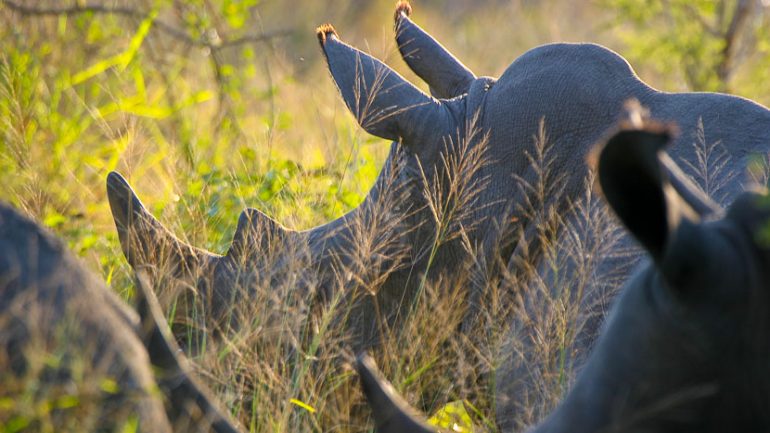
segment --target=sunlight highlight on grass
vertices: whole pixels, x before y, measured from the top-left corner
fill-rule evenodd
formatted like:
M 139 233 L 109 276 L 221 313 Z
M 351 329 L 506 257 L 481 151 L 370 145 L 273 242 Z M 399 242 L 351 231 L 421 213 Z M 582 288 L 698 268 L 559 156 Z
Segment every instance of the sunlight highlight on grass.
M 316 413 L 316 409 L 312 406 L 297 399 L 293 398 L 292 397 L 289 401 L 293 404 L 311 413 Z
M 474 432 L 472 420 L 465 407 L 463 401 L 462 400 L 452 401 L 446 404 L 435 413 L 428 421 L 428 423 L 443 429 L 447 429 L 459 433 L 470 433 Z

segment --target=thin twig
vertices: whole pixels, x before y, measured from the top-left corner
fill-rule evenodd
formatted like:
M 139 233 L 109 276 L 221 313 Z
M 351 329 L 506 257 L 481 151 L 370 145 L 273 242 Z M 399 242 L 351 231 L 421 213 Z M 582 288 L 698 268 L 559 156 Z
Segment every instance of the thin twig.
M 96 4 L 76 5 L 58 7 L 54 6 L 45 8 L 25 5 L 13 0 L 2 0 L 3 4 L 12 10 L 26 16 L 46 16 L 75 15 L 85 13 L 94 13 L 118 15 L 139 19 L 146 19 L 149 13 L 126 7 L 115 6 L 115 7 Z M 155 20 L 154 27 L 177 39 L 181 40 L 189 44 L 210 49 L 219 49 L 233 47 L 250 43 L 262 42 L 291 34 L 291 30 L 279 30 L 267 33 L 247 35 L 232 39 L 223 39 L 209 40 L 205 38 L 193 38 L 183 31 L 171 25 L 160 20 Z

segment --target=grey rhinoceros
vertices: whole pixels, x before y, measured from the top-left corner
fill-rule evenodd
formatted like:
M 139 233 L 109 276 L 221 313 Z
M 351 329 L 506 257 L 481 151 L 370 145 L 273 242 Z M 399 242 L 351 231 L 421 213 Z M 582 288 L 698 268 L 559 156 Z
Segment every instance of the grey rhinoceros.
M 631 241 L 622 237 L 606 243 L 593 229 L 579 226 L 585 218 L 573 211 L 580 206 L 592 175 L 584 162 L 591 148 L 616 121 L 627 100 L 636 99 L 656 118 L 674 121 L 682 128 L 669 153 L 675 163 L 688 169 L 701 190 L 688 187 L 692 181 L 680 172 L 672 174 L 672 185 L 704 213 L 714 206 L 698 197 L 707 194 L 723 205 L 732 202 L 743 189 L 746 169 L 757 155 L 765 157 L 770 149 L 770 110 L 744 98 L 714 93 L 669 93 L 656 90 L 642 82 L 623 58 L 600 45 L 559 43 L 536 47 L 515 60 L 499 78 L 478 77 L 411 20 L 409 4 L 400 2 L 395 13 L 397 45 L 408 66 L 430 86 L 432 95 L 427 95 L 384 64 L 341 41 L 332 26 L 321 26 L 318 36 L 332 76 L 346 105 L 366 132 L 394 141 L 380 176 L 362 204 L 339 219 L 307 231 L 291 232 L 253 208 L 242 212 L 230 251 L 220 256 L 182 243 L 148 213 L 124 179 L 114 172 L 108 176 L 108 194 L 124 252 L 132 265 L 169 263 L 173 273 L 205 298 L 212 312 L 226 314 L 233 305 L 242 302 L 256 279 L 269 282 L 296 260 L 289 255 L 264 264 L 264 250 L 278 244 L 290 245 L 289 252 L 300 251 L 307 270 L 295 283 L 300 288 L 316 287 L 326 297 L 374 282 L 379 314 L 397 317 L 426 280 L 465 280 L 470 288 L 469 313 L 464 329 L 473 329 L 474 310 L 507 265 L 523 309 L 536 308 L 540 299 L 527 299 L 531 284 L 554 288 L 554 266 L 545 260 L 563 240 L 579 246 L 590 240 L 603 247 L 587 261 L 569 258 L 558 269 L 592 268 L 579 288 L 567 287 L 572 303 L 582 306 L 560 347 L 548 349 L 563 353 L 564 370 L 570 375 L 591 343 L 609 298 L 640 255 Z M 503 347 L 498 376 L 517 379 L 503 382 L 499 395 L 540 397 L 533 387 L 538 381 L 539 361 L 520 347 Z M 353 333 L 360 335 L 361 347 L 377 338 L 379 320 L 372 307 L 374 297 L 365 295 L 350 319 Z M 528 344 L 538 325 L 529 318 L 513 325 L 509 341 Z M 499 400 L 500 413 L 511 414 L 521 400 Z M 557 219 L 556 240 L 541 235 Z
M 179 357 L 176 343 L 168 340 L 168 330 L 154 294 L 144 276 L 136 276 L 139 317 L 68 251 L 58 239 L 5 203 L 0 202 L 0 397 L 20 406 L 0 411 L 0 423 L 15 422 L 26 419 L 31 430 L 126 431 L 132 428 L 150 432 L 236 432 L 241 431 L 213 403 L 206 390 L 192 377 L 185 360 Z M 12 419 L 6 417 L 14 413 L 19 416 Z
M 607 201 L 631 234 L 641 243 L 650 259 L 639 268 L 620 291 L 592 352 L 576 382 L 562 402 L 532 433 L 687 432 L 758 432 L 770 430 L 770 375 L 767 368 L 770 358 L 770 195 L 750 192 L 742 194 L 718 220 L 705 221 L 679 196 L 668 180 L 661 158 L 664 145 L 671 140 L 671 130 L 661 124 L 647 124 L 642 130 L 628 124 L 609 140 L 598 158 L 598 178 Z M 361 356 L 358 365 L 364 390 L 371 405 L 379 433 L 434 432 L 378 373 L 370 357 Z

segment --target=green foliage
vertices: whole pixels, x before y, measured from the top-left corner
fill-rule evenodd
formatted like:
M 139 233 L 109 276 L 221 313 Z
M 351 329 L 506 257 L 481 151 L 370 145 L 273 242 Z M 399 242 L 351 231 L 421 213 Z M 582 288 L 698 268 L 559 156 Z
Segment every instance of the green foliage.
M 206 2 L 188 2 L 181 6 L 184 20 L 176 31 L 184 35 L 182 40 L 164 33 L 170 2 L 160 1 L 139 21 L 124 19 L 119 15 L 85 13 L 47 18 L 26 17 L 38 31 L 25 32 L 11 23 L 19 17 L 4 9 L 3 52 L 0 67 L 0 115 L 3 119 L 0 131 L 0 197 L 16 204 L 68 238 L 80 255 L 98 257 L 115 256 L 114 236 L 102 243 L 95 234 L 110 228 L 103 183 L 106 172 L 117 169 L 158 183 L 163 196 L 178 196 L 170 217 L 187 214 L 194 218 L 189 222 L 182 218 L 182 226 L 197 226 L 204 215 L 216 221 L 201 235 L 207 240 L 224 245 L 240 210 L 246 205 L 259 206 L 281 217 L 291 214 L 295 224 L 310 225 L 338 215 L 358 204 L 376 175 L 379 152 L 360 151 L 356 142 L 329 155 L 315 153 L 307 160 L 279 157 L 285 150 L 299 147 L 293 136 L 281 142 L 273 137 L 265 147 L 250 130 L 262 130 L 273 136 L 295 129 L 292 117 L 286 111 L 253 118 L 265 103 L 273 105 L 280 87 L 259 75 L 254 45 L 245 44 L 212 52 L 213 36 L 205 33 L 217 21 L 233 39 L 252 31 L 244 28 L 259 1 L 224 1 L 213 6 Z M 181 49 L 185 42 L 203 40 L 203 47 L 188 53 Z M 157 50 L 165 45 L 174 47 L 159 57 Z M 114 263 L 109 263 L 105 272 L 111 273 Z
M 135 57 L 150 29 L 157 14 L 154 12 L 148 15 L 142 22 L 139 28 L 131 39 L 128 47 L 125 51 L 100 61 L 80 72 L 74 74 L 71 78 L 73 86 L 79 84 L 113 67 L 117 68 L 117 72 L 123 72 Z
M 601 4 L 613 11 L 612 25 L 618 37 L 627 48 L 626 54 L 632 64 L 640 64 L 652 69 L 670 84 L 683 90 L 737 92 L 755 98 L 764 95 L 757 87 L 767 89 L 760 77 L 766 77 L 770 63 L 767 46 L 768 26 L 770 16 L 765 5 L 757 0 L 600 0 Z
M 259 0 L 223 0 L 221 6 L 221 12 L 227 21 L 227 22 L 231 28 L 238 29 L 242 28 L 246 23 L 249 16 L 249 11 L 259 4 Z

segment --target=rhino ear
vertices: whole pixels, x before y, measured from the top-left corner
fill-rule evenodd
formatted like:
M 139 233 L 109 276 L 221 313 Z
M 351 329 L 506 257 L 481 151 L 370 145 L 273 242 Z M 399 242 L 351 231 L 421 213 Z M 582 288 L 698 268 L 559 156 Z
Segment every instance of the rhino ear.
M 649 123 L 643 127 L 622 128 L 610 138 L 601 150 L 598 159 L 598 177 L 601 188 L 609 204 L 627 228 L 642 244 L 658 263 L 662 259 L 671 236 L 675 232 L 682 220 L 698 221 L 699 217 L 673 187 L 668 178 L 668 173 L 661 161 L 662 151 L 674 133 L 673 127 Z
M 476 76 L 444 47 L 409 18 L 412 9 L 408 2 L 400 1 L 397 5 L 395 15 L 395 25 L 396 39 L 399 50 L 404 60 L 411 69 L 430 86 L 431 92 L 435 97 L 449 99 L 466 93 Z
M 374 416 L 377 433 L 433 433 L 436 432 L 425 423 L 415 409 L 411 408 L 395 391 L 391 385 L 382 376 L 372 358 L 366 354 L 358 355 L 356 367 L 361 379 L 362 387 Z
M 340 41 L 333 27 L 327 24 L 318 28 L 317 33 L 332 76 L 347 106 L 356 117 L 359 124 L 369 133 L 393 141 L 401 141 L 406 147 L 435 142 L 437 138 L 451 134 L 456 130 L 455 122 L 445 103 L 427 95 L 407 81 L 396 72 L 378 60 Z
M 248 208 L 243 211 L 239 217 L 236 229 L 233 238 L 232 244 L 226 256 L 236 259 L 243 258 L 250 256 L 252 252 L 265 252 L 270 251 L 278 245 L 282 245 L 292 231 L 288 230 L 279 223 L 257 209 Z
M 128 261 L 134 269 L 146 266 L 170 271 L 176 276 L 186 275 L 199 269 L 219 257 L 206 251 L 195 248 L 179 240 L 148 212 L 125 179 L 118 172 L 111 172 L 107 177 L 107 194 L 111 210 L 117 229 L 122 250 Z

